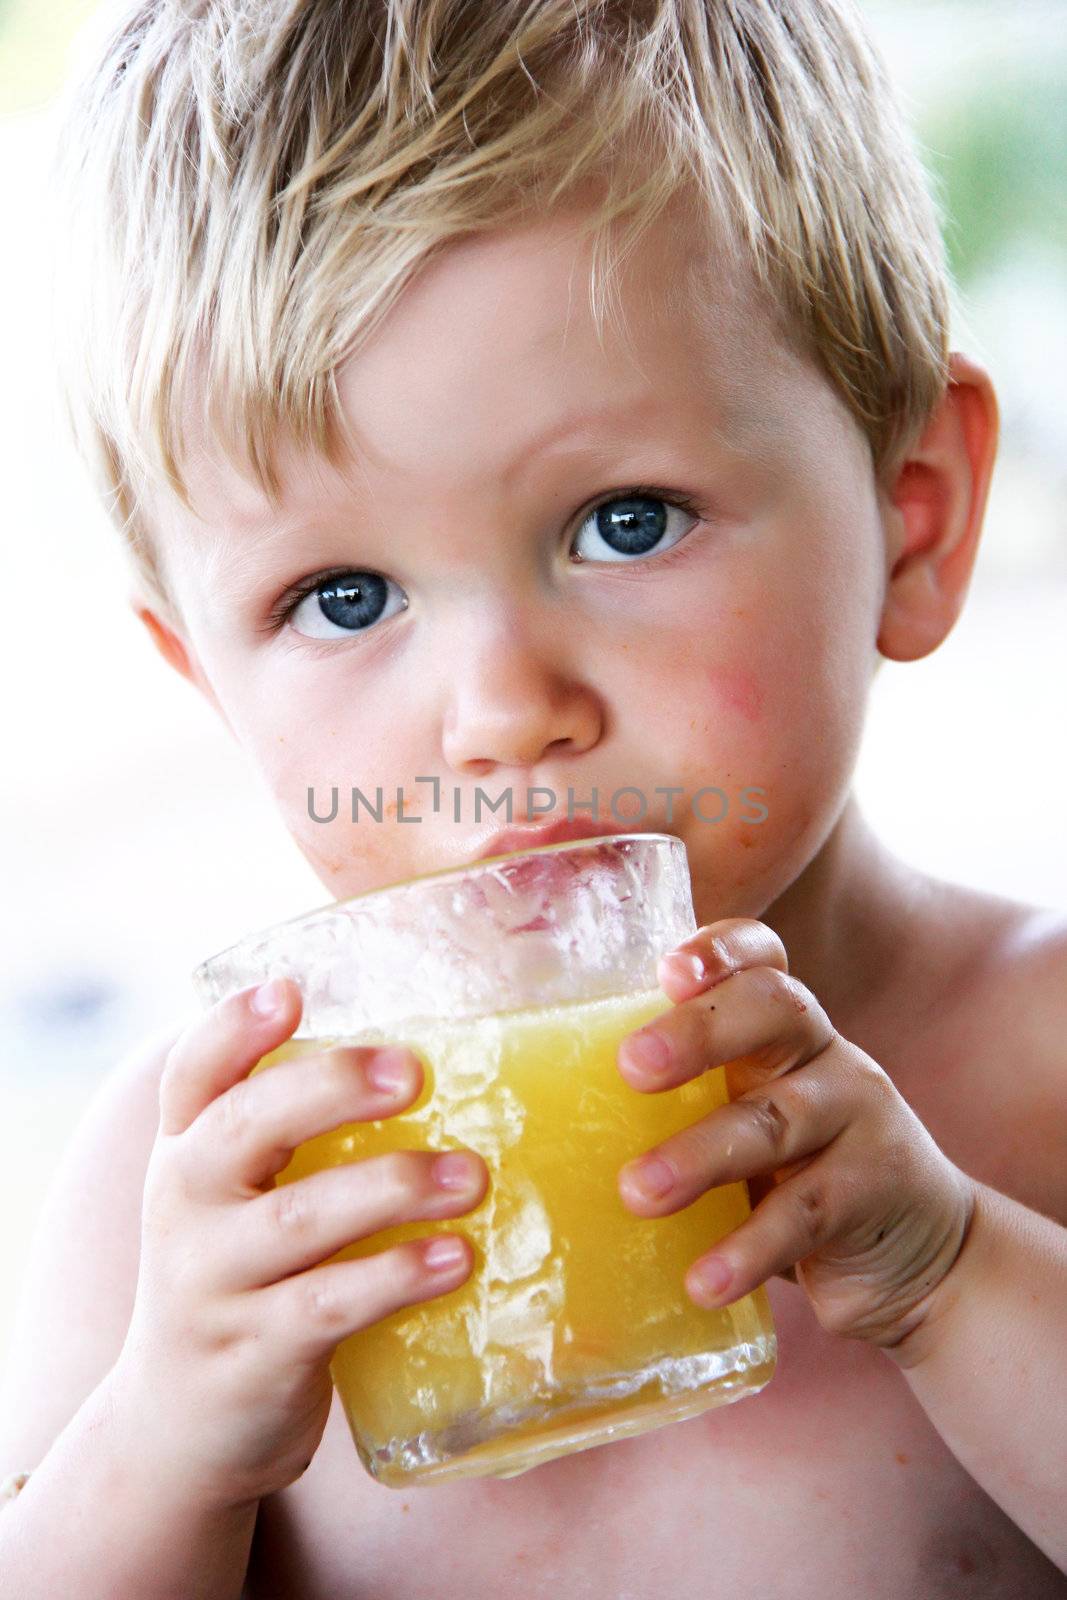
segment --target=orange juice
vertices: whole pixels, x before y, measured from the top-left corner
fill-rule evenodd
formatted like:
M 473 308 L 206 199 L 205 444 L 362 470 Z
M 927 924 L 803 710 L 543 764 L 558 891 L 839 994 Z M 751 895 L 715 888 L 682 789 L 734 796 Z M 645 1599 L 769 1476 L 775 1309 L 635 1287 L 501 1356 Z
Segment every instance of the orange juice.
M 661 1093 L 639 1093 L 617 1071 L 617 1049 L 623 1037 L 672 1005 L 660 989 L 633 994 L 495 1014 L 464 1022 L 419 1021 L 390 1031 L 387 1040 L 412 1046 L 424 1063 L 425 1088 L 408 1111 L 380 1122 L 348 1124 L 302 1144 L 276 1182 L 291 1182 L 321 1169 L 397 1149 L 473 1148 L 489 1167 L 489 1189 L 477 1209 L 446 1221 L 419 1221 L 385 1229 L 336 1253 L 330 1260 L 350 1259 L 437 1232 L 463 1233 L 475 1247 L 472 1274 L 461 1287 L 390 1315 L 340 1342 L 330 1367 L 362 1462 L 375 1479 L 392 1486 L 485 1474 L 507 1478 L 560 1454 L 660 1426 L 760 1389 L 774 1372 L 775 1340 L 767 1296 L 762 1289 L 722 1309 L 701 1309 L 688 1298 L 683 1281 L 688 1266 L 749 1214 L 747 1189 L 741 1182 L 715 1188 L 672 1216 L 643 1219 L 625 1208 L 616 1183 L 620 1167 L 725 1102 L 723 1069 Z M 290 1041 L 255 1067 L 343 1043 L 387 1042 L 378 1032 L 356 1037 Z

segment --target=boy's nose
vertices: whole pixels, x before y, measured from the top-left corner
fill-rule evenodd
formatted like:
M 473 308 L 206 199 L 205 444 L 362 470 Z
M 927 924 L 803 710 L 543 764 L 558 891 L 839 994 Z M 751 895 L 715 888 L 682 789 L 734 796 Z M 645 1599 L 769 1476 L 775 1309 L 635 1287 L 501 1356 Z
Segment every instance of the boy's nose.
M 493 767 L 529 767 L 543 760 L 547 752 L 579 754 L 597 744 L 604 727 L 604 709 L 599 695 L 593 688 L 561 665 L 513 637 L 472 653 L 467 651 L 462 665 L 449 672 L 450 689 L 442 719 L 442 755 L 455 772 L 481 777 Z

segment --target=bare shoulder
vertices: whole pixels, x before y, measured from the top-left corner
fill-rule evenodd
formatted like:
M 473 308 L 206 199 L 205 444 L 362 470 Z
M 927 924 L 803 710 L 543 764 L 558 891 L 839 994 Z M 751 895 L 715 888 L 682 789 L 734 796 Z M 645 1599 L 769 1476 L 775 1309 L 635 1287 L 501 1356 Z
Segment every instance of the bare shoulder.
M 1067 1185 L 1062 1152 L 1062 1129 L 1067 1122 L 1067 911 L 1029 905 L 951 884 L 935 885 L 945 934 L 961 955 L 947 971 L 940 997 L 940 1018 L 930 1034 L 931 1048 L 923 1064 L 931 1107 L 938 1105 L 965 1145 L 973 1142 L 975 1175 L 1039 1210 L 1067 1223 Z
M 99 1085 L 64 1152 L 34 1231 L 26 1277 L 20 1294 L 0 1402 L 0 1478 L 10 1471 L 32 1470 L 115 1361 L 121 1349 L 132 1313 L 140 1252 L 141 1203 L 145 1176 L 158 1124 L 158 1084 L 169 1047 L 182 1029 L 176 1025 L 161 1029 L 126 1052 Z
M 1022 1064 L 1036 1075 L 1051 1074 L 1067 1083 L 1065 1036 L 1067 1025 L 1067 911 L 1038 907 L 947 885 L 953 891 L 952 910 L 967 957 L 960 969 L 956 999 L 980 1019 L 999 1044 L 1013 1038 L 1024 1059 Z

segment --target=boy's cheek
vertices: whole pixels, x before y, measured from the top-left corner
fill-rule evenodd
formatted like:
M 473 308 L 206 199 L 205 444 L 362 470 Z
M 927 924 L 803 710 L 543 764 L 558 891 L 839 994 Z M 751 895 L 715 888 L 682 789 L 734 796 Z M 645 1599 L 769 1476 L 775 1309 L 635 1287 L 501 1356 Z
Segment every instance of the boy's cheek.
M 295 795 L 288 789 L 275 796 L 283 821 L 295 844 L 333 898 L 345 899 L 442 866 L 434 847 L 439 838 L 432 815 L 400 824 L 396 818 L 395 793 L 383 785 L 381 821 L 361 803 L 353 820 L 352 789 L 355 785 L 377 809 L 376 783 L 364 777 L 338 774 L 335 816 L 332 785 L 316 786 L 310 807 L 305 789 Z M 409 784 L 406 788 L 404 814 L 414 819 L 418 815 Z M 429 787 L 424 785 L 418 790 L 429 798 Z
M 265 731 L 251 751 L 285 828 L 328 892 L 335 898 L 348 898 L 441 864 L 421 858 L 432 848 L 435 833 L 432 815 L 421 821 L 397 821 L 396 787 L 402 784 L 404 816 L 414 818 L 431 806 L 431 786 L 413 783 L 414 775 L 433 770 L 418 753 L 396 744 L 389 753 L 368 745 L 366 726 L 353 722 L 350 708 L 347 713 L 311 715 Z M 366 799 L 353 808 L 352 789 L 358 789 Z M 381 822 L 373 813 L 380 808 L 377 789 L 381 787 Z
M 761 717 L 764 701 L 764 690 L 756 674 L 743 668 L 713 665 L 705 669 L 703 676 L 706 688 L 714 703 L 728 713 L 735 713 L 747 723 L 757 723 Z
M 742 671 L 713 674 L 714 688 L 693 727 L 676 730 L 683 756 L 681 776 L 669 781 L 684 784 L 686 793 L 676 801 L 672 828 L 685 838 L 694 888 L 694 905 L 699 924 L 726 916 L 759 916 L 788 888 L 820 848 L 839 813 L 850 783 L 862 720 L 851 711 L 814 696 L 807 701 L 793 689 L 778 695 L 753 676 Z
M 362 823 L 354 827 L 347 823 L 326 824 L 309 833 L 306 825 L 300 830 L 290 829 L 294 841 L 322 884 L 334 899 L 343 900 L 375 889 L 413 874 L 413 868 L 395 859 L 396 853 L 382 837 L 380 841 L 372 828 Z
M 694 911 L 698 926 L 729 917 L 760 918 L 797 878 L 820 848 L 839 809 L 839 802 L 809 804 L 807 799 L 769 784 L 762 798 L 768 814 L 762 823 L 735 822 L 712 825 L 690 820 L 684 834 L 692 882 Z

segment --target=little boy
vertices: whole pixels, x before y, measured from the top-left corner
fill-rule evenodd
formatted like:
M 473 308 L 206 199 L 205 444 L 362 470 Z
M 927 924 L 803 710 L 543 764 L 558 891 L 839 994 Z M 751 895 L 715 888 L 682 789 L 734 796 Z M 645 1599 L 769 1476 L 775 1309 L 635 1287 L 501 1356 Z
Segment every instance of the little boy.
M 432 1151 L 371 1159 L 277 1189 L 292 1148 L 318 1131 L 402 1112 L 419 1091 L 421 1066 L 407 1051 L 337 1050 L 248 1076 L 297 1026 L 302 998 L 290 980 L 233 996 L 119 1066 L 74 1140 L 40 1231 L 8 1380 L 0 1473 L 30 1472 L 0 1515 L 4 1595 L 92 1600 L 413 1600 L 417 1596 L 771 1596 L 775 1598 L 1067 1595 L 1067 1256 L 1063 1047 L 1067 928 L 1063 918 L 919 875 L 872 838 L 849 792 L 869 686 L 880 659 L 916 660 L 936 648 L 960 614 L 975 556 L 997 440 L 997 406 L 987 373 L 947 345 L 947 291 L 935 215 L 880 67 L 847 0 L 142 0 L 115 23 L 68 111 L 70 273 L 63 300 L 71 417 L 136 562 L 135 608 L 167 660 L 201 689 L 257 764 L 299 845 L 334 899 L 475 858 L 501 826 L 473 795 L 511 791 L 520 840 L 544 838 L 532 790 L 575 796 L 555 821 L 629 787 L 651 801 L 632 827 L 678 833 L 687 847 L 700 930 L 658 968 L 672 1008 L 620 1047 L 619 1074 L 652 1095 L 725 1063 L 734 1101 L 622 1170 L 618 1197 L 638 1217 L 666 1216 L 723 1181 L 751 1182 L 752 1218 L 690 1265 L 684 1287 L 698 1306 L 724 1305 L 768 1279 L 781 1348 L 778 1374 L 757 1398 L 523 1473 L 398 1493 L 365 1474 L 331 1393 L 328 1361 L 339 1340 L 404 1306 L 457 1289 L 474 1267 L 461 1222 L 489 1192 L 480 1157 L 448 1185 Z M 399 1221 L 457 1219 L 452 1262 L 431 1264 L 418 1238 L 351 1262 L 330 1255 Z M 312 816 L 308 791 L 401 792 L 382 823 Z

